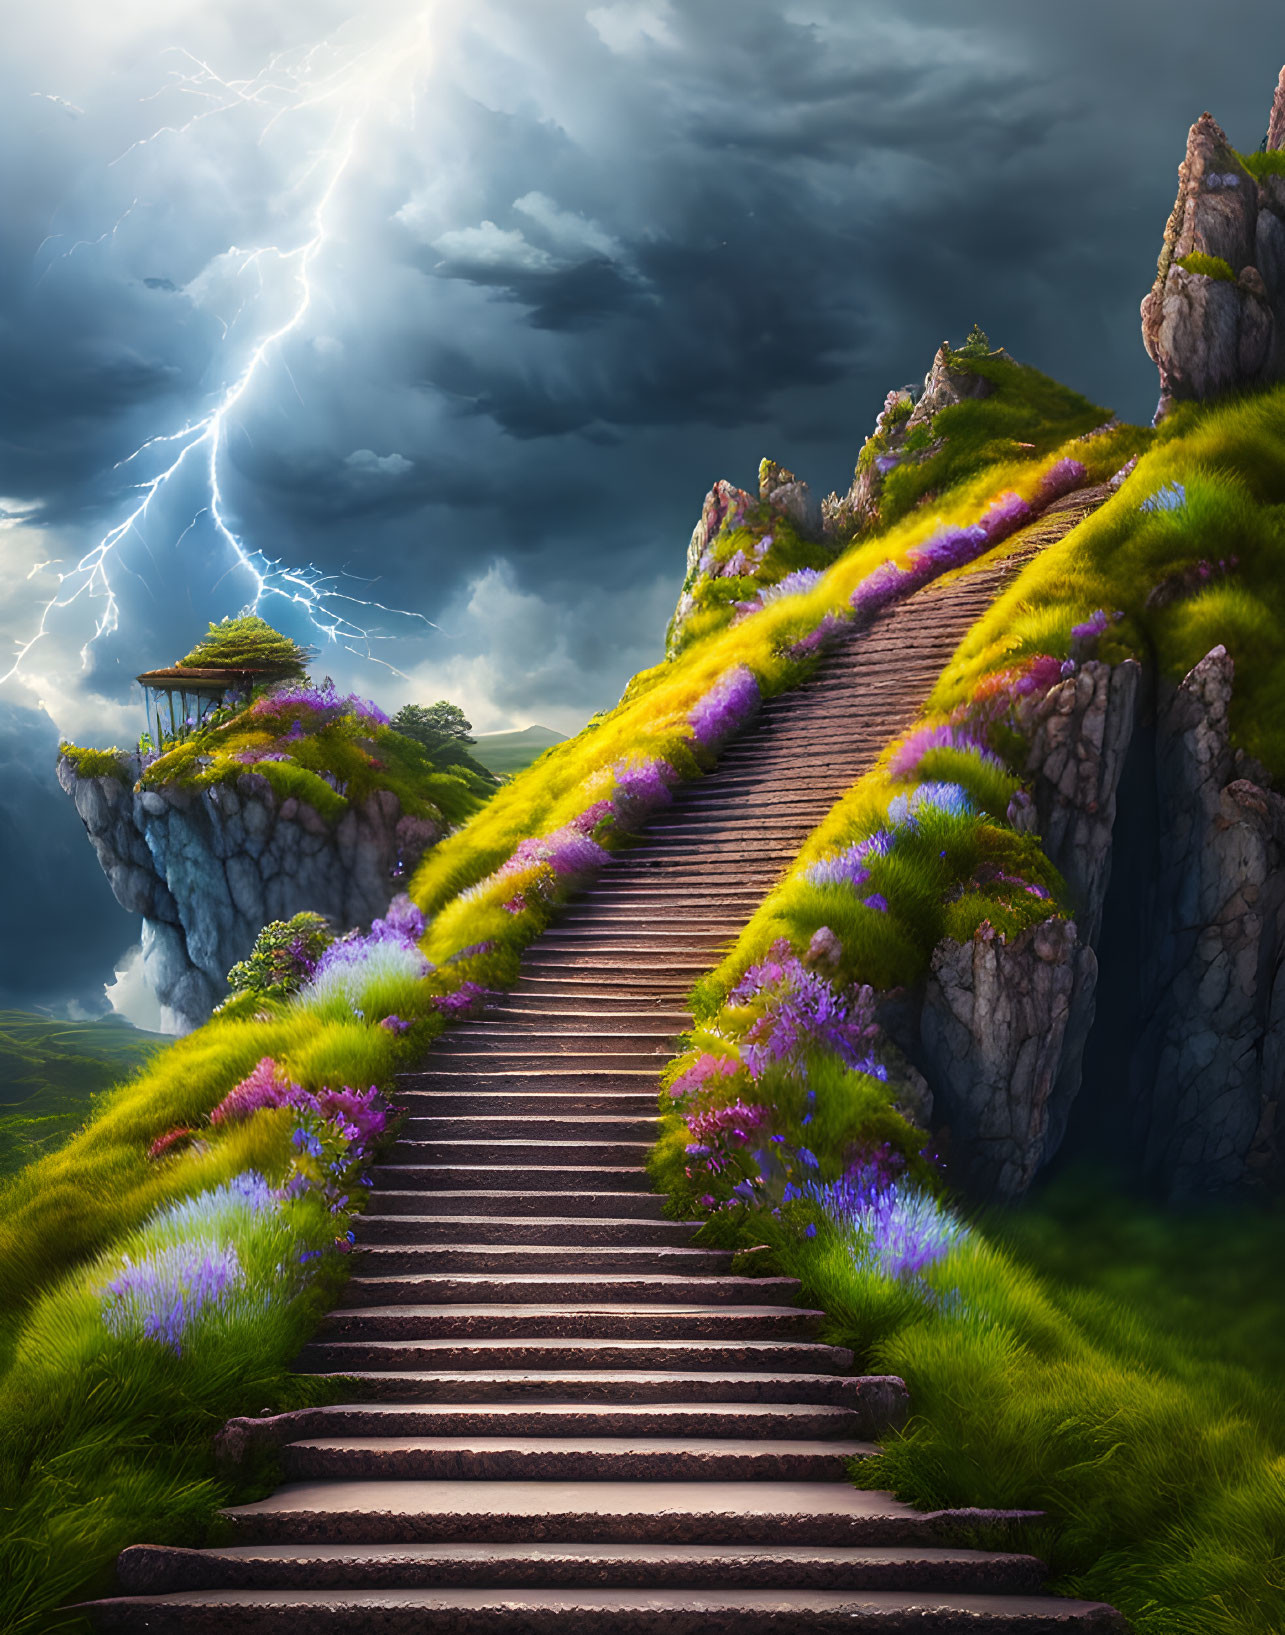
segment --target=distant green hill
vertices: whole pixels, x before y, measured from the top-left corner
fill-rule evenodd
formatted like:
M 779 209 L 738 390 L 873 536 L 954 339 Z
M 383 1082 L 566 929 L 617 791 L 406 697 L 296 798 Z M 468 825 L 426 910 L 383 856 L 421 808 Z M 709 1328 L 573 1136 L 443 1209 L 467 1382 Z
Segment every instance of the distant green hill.
M 471 750 L 472 757 L 498 776 L 510 776 L 526 767 L 547 749 L 556 744 L 566 741 L 566 735 L 538 725 L 533 725 L 524 729 L 480 735 Z
M 0 1010 L 0 1177 L 8 1175 L 65 1140 L 89 1114 L 93 1097 L 131 1074 L 160 1045 L 171 1042 L 162 1036 L 135 1029 L 118 1017 L 89 1022 L 67 1022 L 32 1013 Z

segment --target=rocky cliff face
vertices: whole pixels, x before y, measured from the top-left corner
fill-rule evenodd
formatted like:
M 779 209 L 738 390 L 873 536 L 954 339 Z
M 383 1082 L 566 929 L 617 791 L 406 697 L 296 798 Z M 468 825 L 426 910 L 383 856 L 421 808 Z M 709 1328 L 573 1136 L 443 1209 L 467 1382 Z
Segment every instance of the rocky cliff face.
M 138 790 L 111 776 L 82 778 L 66 756 L 58 764 L 59 783 L 73 799 L 118 902 L 142 918 L 143 976 L 162 1004 L 166 1030 L 184 1032 L 202 1023 L 226 993 L 226 971 L 248 955 L 262 925 L 309 908 L 325 915 L 339 928 L 348 929 L 382 914 L 395 891 L 439 832 L 430 820 L 405 814 L 390 790 L 375 790 L 362 804 L 350 807 L 332 828 L 312 807 L 294 798 L 278 799 L 264 775 L 248 772 L 229 782 L 202 789 L 181 784 Z
M 1285 1047 L 1285 801 L 1267 788 L 1264 773 L 1232 751 L 1228 732 L 1234 666 L 1217 647 L 1178 685 L 1149 700 L 1139 665 L 1088 662 L 1025 710 L 1033 804 L 1013 813 L 1020 826 L 1037 832 L 1068 884 L 1077 919 L 1040 927 L 1006 946 L 984 926 L 969 944 L 942 943 L 916 1011 L 893 1020 L 928 1074 L 962 1179 L 983 1197 L 1016 1199 L 1057 1152 L 1082 1095 L 1092 1120 L 1084 1144 L 1129 1154 L 1142 1178 L 1170 1199 L 1233 1192 L 1280 1174 Z
M 1178 195 L 1165 232 L 1155 284 L 1142 303 L 1143 339 L 1160 375 L 1160 398 L 1155 417 L 1160 420 L 1176 400 L 1204 398 L 1285 378 L 1285 174 L 1267 173 L 1256 179 L 1213 117 L 1206 112 L 1190 129 L 1185 159 L 1180 166 Z M 1266 141 L 1269 153 L 1285 151 L 1285 69 L 1281 71 Z

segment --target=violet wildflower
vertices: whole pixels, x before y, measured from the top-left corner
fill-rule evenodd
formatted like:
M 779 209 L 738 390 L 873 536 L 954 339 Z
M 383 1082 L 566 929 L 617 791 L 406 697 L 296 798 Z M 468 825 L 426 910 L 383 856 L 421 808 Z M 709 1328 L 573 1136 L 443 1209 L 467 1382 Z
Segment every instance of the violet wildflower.
M 210 1122 L 215 1125 L 242 1120 L 263 1109 L 289 1106 L 317 1111 L 316 1099 L 295 1082 L 270 1058 L 262 1058 L 251 1073 L 228 1093 L 210 1114 Z
M 1071 635 L 1073 639 L 1084 641 L 1091 640 L 1103 634 L 1111 621 L 1104 609 L 1099 609 L 1091 615 L 1089 619 L 1072 627 Z
M 425 931 L 425 916 L 407 893 L 401 892 L 392 898 L 383 917 L 373 920 L 369 936 L 376 941 L 398 940 L 414 944 L 418 941 Z
M 395 1014 L 389 1014 L 381 1019 L 378 1026 L 391 1033 L 398 1035 L 406 1033 L 411 1028 L 412 1023 Z
M 465 981 L 454 992 L 434 997 L 432 1003 L 442 1013 L 451 1017 L 466 1015 L 478 1009 L 497 996 L 493 991 L 478 983 Z
M 857 1267 L 906 1282 L 914 1278 L 971 1236 L 962 1222 L 929 1194 L 889 1177 L 880 1164 L 867 1162 L 836 1181 L 827 1184 L 809 1183 L 804 1190 L 848 1241 Z
M 688 719 L 698 745 L 713 751 L 721 748 L 724 742 L 742 728 L 759 707 L 761 697 L 757 679 L 747 666 L 739 665 L 725 672 L 697 704 Z
M 1081 462 L 1068 456 L 1057 461 L 1041 476 L 1034 502 L 1036 508 L 1042 508 L 1058 498 L 1084 485 L 1087 477 L 1087 469 Z
M 821 570 L 802 568 L 794 571 L 773 585 L 768 586 L 759 592 L 758 605 L 763 606 L 789 596 L 803 594 L 812 589 L 822 577 Z
M 234 1246 L 197 1241 L 157 1248 L 135 1263 L 128 1260 L 103 1289 L 103 1318 L 109 1330 L 118 1337 L 153 1339 L 179 1353 L 188 1327 L 206 1308 L 222 1306 L 233 1291 L 245 1283 L 244 1273 Z
M 926 726 L 908 735 L 898 747 L 891 758 L 887 769 L 893 778 L 911 777 L 925 756 L 933 749 L 945 748 L 974 754 L 986 763 L 1005 770 L 1005 762 L 966 728 L 946 722 L 933 726 Z
M 889 905 L 885 896 L 880 893 L 874 893 L 862 899 L 864 906 L 881 913 L 888 913 Z

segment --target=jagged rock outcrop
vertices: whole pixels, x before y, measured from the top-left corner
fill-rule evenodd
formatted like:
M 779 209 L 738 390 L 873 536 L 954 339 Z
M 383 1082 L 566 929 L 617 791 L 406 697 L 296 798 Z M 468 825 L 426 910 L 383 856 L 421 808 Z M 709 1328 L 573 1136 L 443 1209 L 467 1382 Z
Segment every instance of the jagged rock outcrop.
M 1092 992 L 1097 962 L 1071 921 L 1052 918 L 1007 942 L 985 922 L 967 943 L 944 941 L 934 952 L 919 1021 L 937 1120 L 948 1127 L 951 1162 L 959 1180 L 976 1195 L 1006 1201 L 1021 1197 L 1057 1146 L 1069 1110 L 1056 1104 L 1075 1076 L 1064 1072 L 1068 1056 L 1077 1062 L 1084 1041 L 1067 1038 L 1077 990 Z
M 820 537 L 822 530 L 822 515 L 820 502 L 812 494 L 809 485 L 769 458 L 761 461 L 759 481 L 760 500 L 768 505 L 774 512 L 787 518 L 801 537 L 812 540 Z
M 1207 398 L 1285 378 L 1285 175 L 1267 174 L 1259 181 L 1248 169 L 1217 122 L 1207 111 L 1191 128 L 1179 176 L 1178 196 L 1167 224 L 1155 282 L 1141 306 L 1144 344 L 1160 373 L 1159 421 L 1176 400 Z M 1268 151 L 1285 150 L 1285 73 L 1282 69 L 1269 126 Z
M 1163 820 L 1146 930 L 1150 950 L 1140 989 L 1139 1037 L 1131 1062 L 1131 1107 L 1146 1173 L 1174 1197 L 1224 1192 L 1279 1171 L 1280 1102 L 1285 1056 L 1285 800 L 1262 785 L 1260 771 L 1237 761 L 1230 745 L 1229 714 L 1234 678 L 1232 659 L 1216 647 L 1161 704 L 1157 720 L 1155 776 Z
M 1018 720 L 1030 746 L 1025 769 L 1032 788 L 1033 805 L 1017 817 L 1017 827 L 1038 832 L 1045 852 L 1065 878 L 1086 943 L 1097 945 L 1111 866 L 1111 848 L 1119 786 L 1139 707 L 1141 667 L 1131 659 L 1115 667 L 1090 659 L 1055 687 L 1027 703 Z
M 1007 947 L 982 930 L 972 944 L 943 943 L 937 952 L 918 1018 L 917 1056 L 926 1069 L 962 1175 L 980 1197 L 1016 1198 L 1059 1149 L 1080 1094 L 1093 1102 L 1089 1145 L 1126 1154 L 1154 1189 L 1172 1198 L 1235 1192 L 1257 1183 L 1282 1185 L 1281 1092 L 1285 1076 L 1285 800 L 1266 787 L 1266 774 L 1231 748 L 1229 718 L 1235 672 L 1226 651 L 1218 647 L 1152 706 L 1139 664 L 1088 661 L 1021 712 L 1033 799 L 1012 809 L 1018 827 L 1038 834 L 1066 880 L 1076 917 L 1041 944 L 1029 934 Z M 1087 1043 L 1092 1083 L 1084 1084 Z M 1100 993 L 1097 955 L 1106 961 Z
M 845 495 L 829 494 L 821 504 L 822 525 L 826 533 L 841 540 L 878 523 L 879 500 L 887 474 L 903 461 L 908 436 L 924 427 L 930 429 L 939 411 L 967 400 L 988 397 L 995 389 L 990 379 L 967 368 L 967 356 L 942 343 L 921 385 L 913 383 L 891 390 L 859 457 L 851 486 Z M 927 457 L 939 446 L 930 444 L 920 452 Z M 1000 349 L 992 355 L 1007 359 L 1009 354 Z
M 264 775 L 246 771 L 233 782 L 202 788 L 179 784 L 137 790 L 113 776 L 80 778 L 73 761 L 63 756 L 58 765 L 58 781 L 74 801 L 118 902 L 142 918 L 143 977 L 161 1002 L 165 1029 L 182 1033 L 203 1022 L 226 993 L 225 975 L 233 963 L 247 956 L 262 925 L 309 909 L 325 914 L 337 928 L 349 929 L 382 913 L 402 880 L 440 833 L 429 820 L 403 813 L 394 793 L 378 789 L 330 826 L 313 807 L 295 798 L 279 799 Z

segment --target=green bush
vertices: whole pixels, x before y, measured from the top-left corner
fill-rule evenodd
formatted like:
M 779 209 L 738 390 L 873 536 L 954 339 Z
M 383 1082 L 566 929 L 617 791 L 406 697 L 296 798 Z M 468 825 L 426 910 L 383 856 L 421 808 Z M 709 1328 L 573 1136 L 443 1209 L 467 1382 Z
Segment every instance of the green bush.
M 1176 265 L 1191 273 L 1216 280 L 1236 283 L 1237 274 L 1223 258 L 1198 252 L 1193 252 L 1176 260 Z
M 76 746 L 65 742 L 60 744 L 60 754 L 71 762 L 78 777 L 84 779 L 111 777 L 129 787 L 134 780 L 125 752 L 116 747 L 101 750 Z
M 177 664 L 187 668 L 242 669 L 279 669 L 283 676 L 295 675 L 302 677 L 313 654 L 276 630 L 257 615 L 244 613 L 238 617 L 210 623 L 206 636 Z

